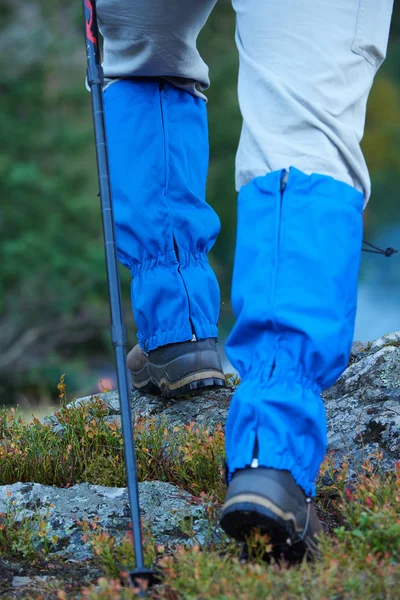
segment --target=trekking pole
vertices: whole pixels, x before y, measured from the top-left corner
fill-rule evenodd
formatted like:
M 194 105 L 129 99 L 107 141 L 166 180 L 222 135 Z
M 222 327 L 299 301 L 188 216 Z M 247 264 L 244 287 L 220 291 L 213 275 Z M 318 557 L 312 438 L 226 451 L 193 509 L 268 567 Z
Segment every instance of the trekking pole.
M 137 468 L 133 435 L 132 416 L 130 401 L 130 390 L 126 360 L 126 336 L 123 315 L 115 236 L 105 125 L 103 98 L 103 89 L 104 77 L 101 62 L 95 0 L 83 0 L 87 64 L 87 81 L 91 91 L 98 174 L 100 191 L 104 242 L 109 293 L 111 321 L 111 333 L 115 354 L 120 403 L 129 499 L 130 504 L 136 567 L 129 575 L 131 585 L 140 585 L 143 580 L 150 586 L 159 581 L 160 577 L 157 571 L 145 568 L 143 558 L 142 533 L 140 513 Z

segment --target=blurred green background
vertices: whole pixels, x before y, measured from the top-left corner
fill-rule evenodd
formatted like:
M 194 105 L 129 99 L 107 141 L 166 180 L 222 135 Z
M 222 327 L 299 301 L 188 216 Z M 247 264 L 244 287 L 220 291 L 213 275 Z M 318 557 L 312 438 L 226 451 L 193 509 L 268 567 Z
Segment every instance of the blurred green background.
M 27 410 L 36 409 L 38 404 L 55 402 L 59 377 L 65 371 L 70 395 L 90 393 L 98 389 L 100 379 L 107 388 L 115 381 L 112 350 L 109 338 L 109 315 L 93 137 L 90 97 L 84 86 L 85 60 L 82 26 L 81 3 L 77 0 L 0 0 L 0 198 L 0 405 L 18 403 Z M 212 84 L 208 93 L 211 157 L 208 185 L 208 199 L 221 217 L 222 232 L 212 253 L 211 260 L 220 282 L 222 295 L 221 340 L 225 338 L 233 321 L 229 299 L 236 224 L 236 194 L 234 188 L 234 158 L 241 125 L 236 96 L 237 56 L 234 40 L 234 13 L 228 0 L 221 0 L 199 39 L 200 50 L 210 67 Z M 400 182 L 400 12 L 394 13 L 387 60 L 379 72 L 368 105 L 368 116 L 363 146 L 373 181 L 373 196 L 365 214 L 365 238 L 385 248 L 389 245 L 400 247 L 400 211 L 398 190 Z M 400 255 L 388 259 L 363 253 L 356 332 L 356 339 L 367 340 L 400 328 Z M 130 345 L 135 343 L 135 328 L 130 309 L 128 272 L 121 268 L 126 319 Z

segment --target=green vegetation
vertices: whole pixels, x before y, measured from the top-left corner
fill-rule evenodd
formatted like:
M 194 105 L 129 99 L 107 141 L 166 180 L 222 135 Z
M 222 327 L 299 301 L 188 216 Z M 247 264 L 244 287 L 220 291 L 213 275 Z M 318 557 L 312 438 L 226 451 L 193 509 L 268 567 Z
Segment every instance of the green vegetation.
M 249 559 L 240 558 L 240 545 L 223 538 L 217 543 L 214 535 L 206 536 L 207 541 L 200 544 L 189 522 L 182 518 L 182 532 L 192 543 L 175 550 L 156 544 L 147 525 L 144 530 L 145 564 L 158 566 L 164 576 L 163 584 L 154 589 L 151 597 L 158 600 L 231 599 L 247 600 L 280 597 L 287 600 L 298 598 L 316 600 L 397 599 L 400 582 L 400 462 L 393 473 L 385 474 L 380 469 L 381 455 L 366 459 L 353 483 L 348 485 L 348 467 L 345 462 L 340 469 L 335 469 L 332 455 L 322 465 L 318 485 L 317 507 L 327 533 L 321 542 L 321 560 L 314 563 L 305 562 L 295 567 L 276 563 L 267 564 L 262 560 L 269 543 L 268 538 L 255 535 L 247 542 Z M 30 425 L 24 424 L 15 411 L 2 410 L 0 422 L 0 485 L 23 479 L 60 486 L 85 480 L 100 484 L 124 485 L 123 468 L 117 465 L 121 451 L 121 437 L 117 426 L 105 420 L 105 406 L 95 397 L 89 406 L 61 407 L 57 418 L 64 428 L 62 436 L 36 420 Z M 88 576 L 80 577 L 82 566 L 64 562 L 62 557 L 51 556 L 51 547 L 56 540 L 49 538 L 47 518 L 18 514 L 11 496 L 6 512 L 0 515 L 0 567 L 5 559 L 29 560 L 29 573 L 51 573 L 58 567 L 58 575 L 49 583 L 43 583 L 39 592 L 27 591 L 20 599 L 73 600 L 81 587 L 81 597 L 96 600 L 128 600 L 139 597 L 137 592 L 122 585 L 118 573 L 128 571 L 134 561 L 130 531 L 118 542 L 95 521 L 81 523 L 83 540 L 92 546 L 94 558 L 89 567 L 103 575 L 96 585 L 87 585 Z M 167 437 L 163 425 L 139 420 L 137 438 L 140 479 L 164 479 L 187 489 L 206 506 L 211 531 L 215 526 L 224 490 L 222 469 L 223 437 L 220 427 L 214 435 L 191 427 L 177 428 Z M 53 455 L 58 457 L 59 467 L 54 463 Z
M 34 559 L 39 552 L 46 554 L 50 552 L 52 547 L 57 541 L 57 537 L 48 535 L 48 525 L 47 520 L 50 514 L 50 512 L 44 517 L 41 515 L 35 515 L 31 516 L 20 510 L 16 507 L 16 501 L 12 499 L 11 492 L 8 492 L 8 500 L 5 512 L 0 514 L 0 556 L 5 555 L 15 558 Z M 52 507 L 50 504 L 49 511 Z
M 255 535 L 247 542 L 249 559 L 240 561 L 238 544 L 227 540 L 217 544 L 209 542 L 202 546 L 197 542 L 195 533 L 186 527 L 184 531 L 194 541 L 191 548 L 180 547 L 176 555 L 165 553 L 165 548 L 157 545 L 147 529 L 144 537 L 148 567 L 157 563 L 166 576 L 165 586 L 171 588 L 184 598 L 257 598 L 283 594 L 283 598 L 332 598 L 343 592 L 343 598 L 361 598 L 362 593 L 367 598 L 395 598 L 395 590 L 400 581 L 400 462 L 395 473 L 385 475 L 379 472 L 379 456 L 378 464 L 367 459 L 360 470 L 357 480 L 350 488 L 347 484 L 347 465 L 343 464 L 340 470 L 333 469 L 332 457 L 328 457 L 321 469 L 321 475 L 329 473 L 333 483 L 325 487 L 319 486 L 318 509 L 329 532 L 321 542 L 321 560 L 313 564 L 305 562 L 298 567 L 275 563 L 267 566 L 263 558 L 269 546 L 269 538 Z M 129 535 L 119 544 L 95 523 L 90 526 L 87 522 L 84 526 L 86 538 L 91 544 L 98 561 L 107 577 L 117 577 L 119 572 L 132 566 L 134 558 Z M 209 504 L 208 513 L 211 527 L 216 524 L 219 503 Z M 328 526 L 332 518 L 341 522 L 339 526 Z M 169 598 L 164 589 L 158 597 Z M 305 597 L 306 589 L 310 595 Z
M 31 424 L 25 423 L 17 410 L 0 409 L 0 485 L 8 485 L 19 481 L 39 483 L 64 487 L 84 482 L 109 486 L 126 486 L 126 481 L 122 435 L 118 422 L 107 417 L 108 408 L 97 396 L 87 405 L 62 406 L 55 414 L 63 431 L 61 435 L 52 425 L 43 424 L 36 417 Z M 139 480 L 155 480 L 168 481 L 196 495 L 206 490 L 217 499 L 222 500 L 224 493 L 223 469 L 224 451 L 224 436 L 220 426 L 211 434 L 206 430 L 200 430 L 192 424 L 181 428 L 175 428 L 172 436 L 163 421 L 139 419 L 135 422 L 135 437 Z
M 112 363 L 108 329 L 108 308 L 97 185 L 90 99 L 84 85 L 85 61 L 80 3 L 72 0 L 33 0 L 27 3 L 7 0 L 0 5 L 1 74 L 0 125 L 3 143 L 0 149 L 0 192 L 2 211 L 0 227 L 0 332 L 2 343 L 0 362 L 0 395 L 3 403 L 32 405 L 37 399 L 54 398 L 56 391 L 53 383 L 64 369 L 69 369 L 72 387 L 77 390 L 94 383 L 88 376 L 101 365 Z M 222 300 L 220 337 L 224 338 L 232 322 L 229 294 L 236 226 L 236 194 L 234 188 L 234 160 L 241 123 L 236 94 L 238 60 L 234 39 L 235 18 L 230 0 L 220 0 L 199 39 L 199 48 L 209 66 L 212 84 L 208 94 L 211 157 L 208 185 L 208 199 L 221 217 L 222 232 L 210 257 L 221 284 Z M 392 223 L 396 215 L 399 172 L 400 90 L 399 86 L 400 12 L 395 10 L 387 61 L 379 72 L 369 101 L 366 132 L 363 145 L 373 180 L 373 201 L 366 214 L 366 236 L 385 224 Z M 123 269 L 124 304 L 130 341 L 134 344 L 135 330 L 129 301 L 129 273 Z
M 62 0 L 3 1 L 0 7 L 1 76 L 0 125 L 3 143 L 0 148 L 0 194 L 2 210 L 0 221 L 0 400 L 12 406 L 17 400 L 28 405 L 38 399 L 51 400 L 58 393 L 53 383 L 66 368 L 71 375 L 73 389 L 80 389 L 88 383 L 87 372 L 112 361 L 108 330 L 109 317 L 89 94 L 84 87 L 85 62 L 80 1 Z M 290 568 L 284 565 L 267 565 L 258 560 L 269 541 L 255 537 L 249 544 L 253 560 L 240 562 L 238 545 L 231 543 L 199 545 L 194 537 L 192 548 L 182 547 L 175 553 L 157 545 L 146 528 L 145 533 L 146 560 L 161 567 L 166 580 L 151 597 L 165 600 L 282 598 L 311 600 L 398 599 L 400 586 L 400 465 L 393 475 L 384 475 L 367 460 L 351 488 L 346 484 L 346 464 L 337 472 L 328 458 L 320 474 L 329 473 L 332 484 L 324 487 L 319 479 L 318 509 L 328 533 L 321 546 L 321 562 Z M 17 410 L 0 410 L 0 485 L 9 485 L 17 481 L 30 481 L 62 487 L 85 481 L 102 485 L 125 486 L 125 469 L 122 457 L 122 438 L 117 424 L 107 417 L 106 406 L 95 396 L 89 406 L 60 407 L 57 416 L 63 432 L 36 420 L 25 424 Z M 232 323 L 229 295 L 236 225 L 234 178 L 234 158 L 241 125 L 236 93 L 237 55 L 234 40 L 235 19 L 230 0 L 220 0 L 198 42 L 210 70 L 212 85 L 208 93 L 211 156 L 207 197 L 222 219 L 222 232 L 210 257 L 222 287 L 221 339 Z M 82 589 L 82 598 L 93 600 L 128 600 L 139 596 L 121 585 L 116 573 L 133 563 L 129 533 L 120 544 L 93 523 L 82 523 L 83 533 L 92 544 L 96 559 L 87 568 L 50 555 L 54 540 L 49 536 L 46 518 L 19 513 L 11 496 L 5 512 L 0 515 L 0 568 L 2 575 L 20 564 L 25 574 L 57 576 L 36 592 L 12 592 L 14 598 L 72 600 Z M 226 491 L 223 474 L 224 442 L 221 427 L 212 433 L 189 426 L 166 433 L 166 423 L 138 419 L 135 430 L 140 480 L 166 480 L 188 490 L 199 501 L 210 500 L 210 528 Z M 400 12 L 395 10 L 387 60 L 379 73 L 369 101 L 363 146 L 373 181 L 373 200 L 365 215 L 366 237 L 395 220 L 400 174 Z M 122 271 L 125 314 L 130 338 L 133 344 L 135 329 L 130 308 L 128 272 Z M 104 576 L 95 587 L 85 584 L 101 571 Z M 0 596 L 7 597 L 0 581 Z

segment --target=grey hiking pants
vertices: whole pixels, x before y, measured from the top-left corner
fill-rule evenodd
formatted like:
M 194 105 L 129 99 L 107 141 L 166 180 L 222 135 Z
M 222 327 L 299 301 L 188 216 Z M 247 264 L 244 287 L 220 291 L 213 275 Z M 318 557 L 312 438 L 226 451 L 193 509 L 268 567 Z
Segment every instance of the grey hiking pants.
M 367 99 L 375 74 L 385 57 L 394 0 L 232 0 L 237 17 L 236 41 L 240 58 L 238 92 L 243 126 L 236 159 L 236 185 L 238 190 L 254 178 L 276 170 L 293 166 L 307 174 L 318 173 L 348 183 L 363 193 L 367 203 L 370 193 L 370 180 L 360 144 L 364 128 Z M 106 77 L 154 76 L 170 78 L 175 84 L 197 95 L 209 85 L 208 69 L 196 48 L 196 39 L 217 0 L 97 0 L 98 16 L 104 40 L 104 68 Z

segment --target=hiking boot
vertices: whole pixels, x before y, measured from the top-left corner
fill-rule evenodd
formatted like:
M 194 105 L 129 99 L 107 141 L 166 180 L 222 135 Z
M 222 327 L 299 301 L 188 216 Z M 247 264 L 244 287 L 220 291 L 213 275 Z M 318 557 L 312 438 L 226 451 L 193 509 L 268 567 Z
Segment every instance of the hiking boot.
M 311 499 L 306 496 L 288 471 L 259 467 L 239 470 L 233 475 L 222 510 L 220 522 L 221 526 L 229 536 L 239 541 L 245 541 L 248 536 L 256 530 L 269 537 L 272 548 L 272 555 L 276 558 L 284 558 L 290 562 L 298 562 L 306 555 L 310 558 L 318 558 L 317 536 L 322 534 L 323 530 Z
M 128 355 L 127 362 L 132 375 L 133 385 L 136 390 L 157 394 L 161 393 L 168 398 L 175 398 L 202 388 L 217 387 L 225 387 L 225 378 L 220 359 L 216 347 L 216 339 L 210 338 L 206 340 L 177 343 L 164 346 L 145 354 L 137 344 Z

